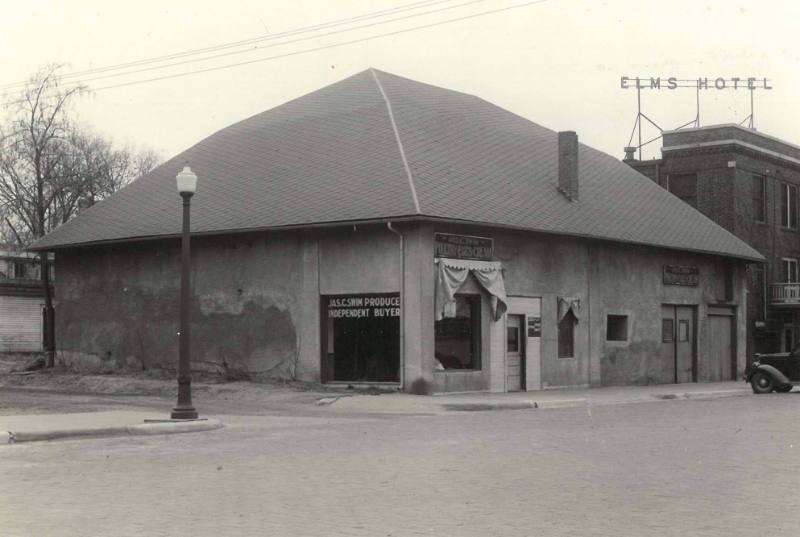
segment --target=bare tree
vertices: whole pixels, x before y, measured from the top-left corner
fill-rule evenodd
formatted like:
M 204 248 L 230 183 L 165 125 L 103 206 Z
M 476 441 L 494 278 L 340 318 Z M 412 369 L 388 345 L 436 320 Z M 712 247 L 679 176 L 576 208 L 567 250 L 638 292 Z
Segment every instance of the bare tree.
M 64 151 L 70 127 L 67 112 L 67 108 L 72 98 L 85 90 L 83 86 L 61 87 L 57 72 L 58 66 L 48 66 L 34 75 L 16 100 L 10 101 L 11 120 L 2 134 L 2 148 L 0 152 L 0 201 L 20 225 L 28 230 L 33 240 L 42 237 L 53 227 L 53 202 L 64 179 L 59 176 L 64 157 Z M 49 257 L 44 252 L 41 256 L 41 276 L 45 301 L 45 321 L 44 338 L 48 366 L 53 366 L 54 346 L 52 293 L 49 276 Z M 6 221 L 13 227 L 11 220 Z
M 24 245 L 42 237 L 77 214 L 80 203 L 93 204 L 111 194 L 139 175 L 148 171 L 158 162 L 158 156 L 151 152 L 133 154 L 126 149 L 115 150 L 107 140 L 75 125 L 69 114 L 69 104 L 87 89 L 81 85 L 62 86 L 58 76 L 58 66 L 51 65 L 33 75 L 21 93 L 11 98 L 7 104 L 8 120 L 0 126 L 0 204 L 3 220 L 0 230 L 17 244 Z M 41 274 L 45 300 L 45 347 L 48 367 L 53 365 L 54 341 L 52 295 L 49 273 L 49 257 L 43 253 L 41 257 Z
M 135 179 L 153 169 L 161 160 L 154 151 L 144 151 L 136 153 L 127 148 L 117 149 L 106 139 L 85 129 L 81 130 L 73 129 L 70 134 L 68 147 L 61 166 L 62 171 L 59 175 L 62 181 L 57 190 L 52 210 L 59 224 L 67 221 L 74 216 L 81 207 L 88 207 L 109 196 Z

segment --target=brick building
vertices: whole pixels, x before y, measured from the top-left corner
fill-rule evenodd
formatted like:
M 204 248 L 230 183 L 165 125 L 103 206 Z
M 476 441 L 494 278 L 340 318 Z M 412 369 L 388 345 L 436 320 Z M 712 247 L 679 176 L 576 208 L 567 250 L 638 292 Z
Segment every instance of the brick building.
M 800 147 L 734 123 L 663 132 L 662 159 L 639 161 L 627 156 L 625 162 L 703 213 L 759 251 L 766 259 L 765 264 L 753 264 L 748 267 L 748 332 L 747 345 L 749 358 L 756 352 L 774 352 L 790 350 L 798 343 L 798 325 L 800 321 L 800 275 L 798 271 L 800 256 L 800 230 L 798 226 L 798 186 L 800 182 Z

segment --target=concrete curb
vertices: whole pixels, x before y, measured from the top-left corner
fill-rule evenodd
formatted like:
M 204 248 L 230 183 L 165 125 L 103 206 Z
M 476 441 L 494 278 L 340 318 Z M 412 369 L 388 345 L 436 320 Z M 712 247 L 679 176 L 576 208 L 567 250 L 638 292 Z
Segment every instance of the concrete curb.
M 682 392 L 655 394 L 645 397 L 626 400 L 625 399 L 592 401 L 587 398 L 536 401 L 530 400 L 504 401 L 479 401 L 442 403 L 438 406 L 447 411 L 485 411 L 508 410 L 568 408 L 591 406 L 603 406 L 652 402 L 668 400 L 711 400 L 721 398 L 747 396 L 752 394 L 747 390 L 716 390 L 703 392 Z
M 224 426 L 218 419 L 203 419 L 172 422 L 168 421 L 151 423 L 147 423 L 129 426 L 93 427 L 66 429 L 57 429 L 38 431 L 0 431 L 0 444 L 42 441 L 75 438 L 92 438 L 122 436 L 131 436 L 173 434 L 207 431 L 218 429 Z
M 518 401 L 467 402 L 445 403 L 439 405 L 444 409 L 450 411 L 482 411 L 505 410 L 540 409 L 582 407 L 588 405 L 588 399 L 581 399 L 560 400 L 544 401 L 534 401 L 530 400 Z
M 653 395 L 654 399 L 661 400 L 690 399 L 695 399 L 708 400 L 720 398 L 743 396 L 753 395 L 750 390 L 718 390 L 717 391 L 697 392 L 689 392 Z

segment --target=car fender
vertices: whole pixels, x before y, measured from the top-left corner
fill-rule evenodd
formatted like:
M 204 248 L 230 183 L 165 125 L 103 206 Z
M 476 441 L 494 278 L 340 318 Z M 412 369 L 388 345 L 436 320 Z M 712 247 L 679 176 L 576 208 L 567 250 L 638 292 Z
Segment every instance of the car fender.
M 783 373 L 773 366 L 766 364 L 759 364 L 757 367 L 753 368 L 748 377 L 748 382 L 750 382 L 754 373 L 759 370 L 769 374 L 778 385 L 785 385 L 790 384 L 789 380 Z

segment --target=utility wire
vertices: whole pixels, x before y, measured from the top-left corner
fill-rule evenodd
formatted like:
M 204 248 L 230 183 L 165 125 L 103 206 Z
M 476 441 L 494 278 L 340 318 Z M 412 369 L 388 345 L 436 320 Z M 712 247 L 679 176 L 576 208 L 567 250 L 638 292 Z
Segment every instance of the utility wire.
M 226 69 L 310 53 L 349 45 L 376 39 L 398 35 L 414 31 L 431 28 L 484 16 L 544 3 L 549 0 L 530 0 L 530 1 L 481 12 L 393 31 L 366 37 L 280 54 L 235 63 L 160 76 L 104 86 L 92 89 L 93 92 L 147 83 Z M 13 104 L 23 101 L 19 100 L 6 103 Z
M 145 79 L 95 88 L 92 91 L 98 91 L 175 78 L 241 66 L 319 51 L 348 45 L 385 37 L 403 34 L 413 31 L 435 27 L 456 22 L 472 19 L 479 17 L 547 2 L 549 0 L 532 0 L 526 2 L 505 7 L 427 24 L 343 42 L 277 55 L 209 68 Z
M 86 83 L 104 79 L 121 77 L 139 73 L 163 69 L 236 55 L 254 52 L 271 48 L 349 32 L 373 27 L 423 16 L 463 7 L 487 1 L 485 0 L 469 0 L 469 1 L 457 4 L 385 20 L 378 21 L 343 29 L 333 30 L 329 32 L 316 34 L 285 41 L 263 45 L 257 45 L 248 49 L 231 51 L 198 58 L 187 59 L 163 65 L 159 65 L 122 72 L 102 75 L 81 80 L 80 83 Z
M 282 38 L 304 33 L 315 31 L 381 17 L 387 15 L 420 9 L 427 6 L 450 2 L 454 0 L 424 0 L 391 8 L 347 18 L 336 20 L 277 33 L 233 42 L 223 43 L 217 45 L 132 61 L 128 62 L 72 72 L 61 75 L 60 79 L 65 79 L 123 69 L 153 63 L 160 63 L 174 59 L 209 53 Z M 16 82 L 0 85 L 0 89 L 7 89 L 26 85 L 27 81 Z

